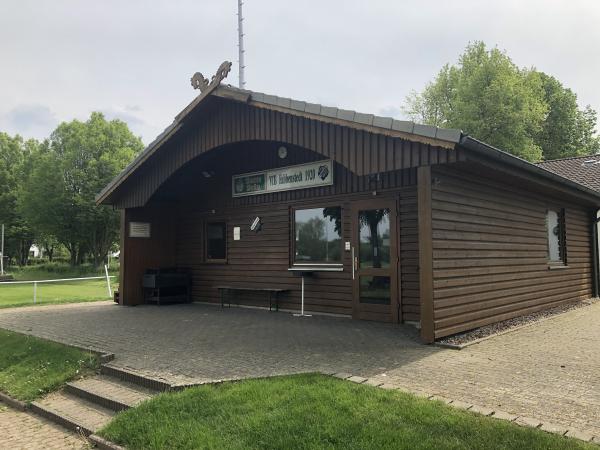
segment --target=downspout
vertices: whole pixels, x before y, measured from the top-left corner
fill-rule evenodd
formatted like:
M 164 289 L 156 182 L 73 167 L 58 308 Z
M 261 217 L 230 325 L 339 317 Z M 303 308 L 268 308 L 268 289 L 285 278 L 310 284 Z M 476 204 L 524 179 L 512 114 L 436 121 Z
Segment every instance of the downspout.
M 593 247 L 592 251 L 593 255 L 593 297 L 600 297 L 600 274 L 599 267 L 600 263 L 599 259 L 600 259 L 599 251 L 600 253 L 599 244 L 598 227 L 600 223 L 600 210 L 598 210 L 595 215 L 592 219 L 592 235 Z

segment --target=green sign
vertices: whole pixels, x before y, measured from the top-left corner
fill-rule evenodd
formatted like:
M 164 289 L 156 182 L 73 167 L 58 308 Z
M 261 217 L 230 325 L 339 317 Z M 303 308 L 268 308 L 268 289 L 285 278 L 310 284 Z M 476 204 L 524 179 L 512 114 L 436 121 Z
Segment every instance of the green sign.
M 232 195 L 235 197 L 290 190 L 332 185 L 333 183 L 333 164 L 331 160 L 325 160 L 292 166 L 274 169 L 267 171 L 236 175 L 232 176 Z
M 237 196 L 250 195 L 254 193 L 258 193 L 266 191 L 266 173 L 260 173 L 256 174 L 243 175 L 234 177 L 233 182 L 233 196 Z

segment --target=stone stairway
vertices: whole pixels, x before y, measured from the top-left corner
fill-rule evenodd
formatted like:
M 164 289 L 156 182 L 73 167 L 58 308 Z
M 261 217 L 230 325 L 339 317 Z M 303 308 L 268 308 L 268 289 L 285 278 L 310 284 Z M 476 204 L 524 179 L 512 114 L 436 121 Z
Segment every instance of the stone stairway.
M 83 434 L 87 436 L 94 433 L 107 424 L 116 413 L 134 406 L 158 393 L 159 391 L 123 380 L 115 370 L 112 375 L 101 374 L 93 377 L 75 381 L 68 383 L 62 391 L 52 393 L 40 400 L 31 404 L 31 410 L 67 428 Z

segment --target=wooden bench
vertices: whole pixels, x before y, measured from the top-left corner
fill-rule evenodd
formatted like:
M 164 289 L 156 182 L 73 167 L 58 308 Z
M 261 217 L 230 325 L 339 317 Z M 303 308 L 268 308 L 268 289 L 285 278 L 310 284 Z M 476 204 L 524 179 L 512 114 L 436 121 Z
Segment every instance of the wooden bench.
M 273 302 L 275 305 L 275 310 L 278 311 L 279 294 L 289 291 L 287 289 L 269 288 L 244 287 L 236 286 L 216 286 L 220 293 L 221 303 L 221 308 L 223 308 L 225 303 L 226 298 L 228 301 L 228 306 L 231 307 L 231 301 L 230 296 L 225 295 L 229 292 L 237 291 L 264 292 L 268 294 L 269 302 L 269 311 L 272 311 Z

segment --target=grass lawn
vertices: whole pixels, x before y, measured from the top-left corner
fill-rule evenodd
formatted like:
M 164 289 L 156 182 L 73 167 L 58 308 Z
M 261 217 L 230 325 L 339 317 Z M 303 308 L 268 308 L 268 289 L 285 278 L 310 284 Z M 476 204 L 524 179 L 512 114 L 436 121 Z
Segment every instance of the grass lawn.
M 37 305 L 64 303 L 81 302 L 103 300 L 109 300 L 106 281 L 104 280 L 84 280 L 82 281 L 61 282 L 53 283 L 39 283 L 37 286 Z M 0 308 L 19 306 L 29 306 L 33 305 L 33 284 L 24 284 L 8 285 L 0 282 Z M 111 282 L 113 291 L 117 286 L 117 282 Z M 112 277 L 111 281 L 116 279 Z
M 421 449 L 591 449 L 597 447 L 577 441 L 452 408 L 440 402 L 432 402 L 399 392 L 370 387 L 315 374 L 309 374 L 195 387 L 176 393 L 165 393 L 120 414 L 100 432 L 102 436 L 132 449 Z
M 51 283 L 38 283 L 37 290 L 37 304 L 49 304 L 83 302 L 103 300 L 109 300 L 107 288 L 105 279 L 89 280 Z M 65 263 L 56 262 L 39 264 L 12 269 L 11 273 L 17 281 L 47 280 L 104 276 L 104 269 L 95 268 L 89 264 L 73 267 Z M 0 308 L 33 305 L 33 283 L 15 285 L 0 283 Z M 118 265 L 113 264 L 108 274 L 115 277 L 111 279 L 111 287 L 114 292 L 118 286 Z
M 25 401 L 30 401 L 58 388 L 71 379 L 92 373 L 99 365 L 97 357 L 93 354 L 60 344 L 29 336 L 0 329 L 0 391 L 20 400 Z

